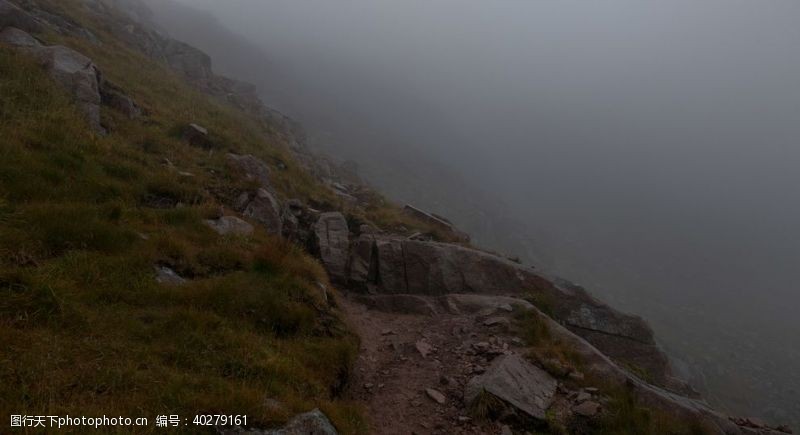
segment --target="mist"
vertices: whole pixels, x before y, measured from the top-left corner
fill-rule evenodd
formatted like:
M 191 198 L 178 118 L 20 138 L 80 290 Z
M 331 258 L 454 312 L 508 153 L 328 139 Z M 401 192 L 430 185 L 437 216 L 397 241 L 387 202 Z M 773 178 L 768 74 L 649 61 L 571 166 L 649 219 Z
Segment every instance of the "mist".
M 800 324 L 797 276 L 800 258 L 800 3 L 791 1 L 687 0 L 580 2 L 576 1 L 266 0 L 179 0 L 202 12 L 192 13 L 166 2 L 152 0 L 156 17 L 167 31 L 211 53 L 216 71 L 257 84 L 265 102 L 300 121 L 308 129 L 313 147 L 340 158 L 358 162 L 366 180 L 391 196 L 444 214 L 472 234 L 477 244 L 518 256 L 538 268 L 576 281 L 610 304 L 648 319 L 679 371 L 716 404 L 779 421 L 800 423 Z

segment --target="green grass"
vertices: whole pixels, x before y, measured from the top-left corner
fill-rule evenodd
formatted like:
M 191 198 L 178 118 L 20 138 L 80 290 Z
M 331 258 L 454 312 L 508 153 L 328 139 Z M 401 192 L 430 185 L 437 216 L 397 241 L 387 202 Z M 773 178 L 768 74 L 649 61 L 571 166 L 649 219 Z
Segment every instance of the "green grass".
M 156 416 L 161 413 L 191 416 L 197 413 L 248 414 L 251 425 L 270 426 L 283 423 L 294 414 L 320 406 L 344 434 L 364 432 L 362 411 L 342 397 L 357 349 L 357 339 L 348 332 L 336 311 L 322 300 L 316 282 L 329 283 L 319 264 L 295 247 L 259 232 L 250 238 L 220 237 L 201 222 L 244 182 L 229 175 L 223 153 L 194 149 L 170 134 L 170 129 L 191 121 L 208 126 L 226 151 L 250 152 L 267 159 L 278 155 L 290 161 L 284 147 L 252 120 L 193 91 L 164 68 L 129 50 L 96 27 L 105 44 L 97 47 L 59 36 L 44 35 L 52 41 L 68 44 L 93 57 L 107 76 L 124 87 L 150 113 L 146 119 L 131 121 L 104 109 L 103 118 L 115 126 L 107 138 L 93 135 L 65 92 L 28 58 L 0 47 L 0 202 L 0 392 L 1 414 Z M 331 194 L 295 167 L 275 175 L 282 196 L 325 199 Z M 154 281 L 154 265 L 168 265 L 192 281 L 181 287 L 161 286 Z M 182 177 L 164 163 L 165 158 L 196 177 Z M 75 2 L 64 2 L 57 7 L 70 11 Z M 264 406 L 268 399 L 278 400 L 279 407 Z

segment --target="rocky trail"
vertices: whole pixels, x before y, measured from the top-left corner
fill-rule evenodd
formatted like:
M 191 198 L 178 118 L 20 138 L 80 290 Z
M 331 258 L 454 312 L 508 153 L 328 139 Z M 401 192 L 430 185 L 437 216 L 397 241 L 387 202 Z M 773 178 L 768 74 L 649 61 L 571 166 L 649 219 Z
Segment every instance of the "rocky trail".
M 462 392 L 471 375 L 485 370 L 486 359 L 478 355 L 465 355 L 471 344 L 496 339 L 488 329 L 476 327 L 474 318 L 449 315 L 433 316 L 383 313 L 373 310 L 351 299 L 345 299 L 344 306 L 354 328 L 361 338 L 361 354 L 357 361 L 353 395 L 365 408 L 369 417 L 370 432 L 378 434 L 443 433 L 474 434 L 501 433 L 498 427 L 477 424 L 470 419 L 463 403 Z
M 473 379 L 479 379 L 495 367 L 494 362 L 506 357 L 515 359 L 527 353 L 523 341 L 510 332 L 514 310 L 512 298 L 459 295 L 448 295 L 445 299 L 446 310 L 434 309 L 436 301 L 414 297 L 410 304 L 407 296 L 395 298 L 388 311 L 372 309 L 364 298 L 351 295 L 343 298 L 341 304 L 354 329 L 361 338 L 361 347 L 352 384 L 351 397 L 363 405 L 369 417 L 370 434 L 511 434 L 511 427 L 485 419 L 476 419 L 466 404 L 465 393 Z M 587 417 L 599 410 L 599 404 L 591 401 L 592 393 L 558 388 L 555 380 L 541 370 L 534 375 L 541 377 L 537 383 L 546 387 L 544 401 L 540 403 L 523 403 L 520 407 L 534 413 L 545 413 L 547 404 L 556 403 L 568 407 L 579 399 L 588 404 Z M 522 393 L 512 385 L 506 385 L 507 391 L 499 393 L 508 399 Z M 431 309 L 428 313 L 397 313 L 408 310 Z

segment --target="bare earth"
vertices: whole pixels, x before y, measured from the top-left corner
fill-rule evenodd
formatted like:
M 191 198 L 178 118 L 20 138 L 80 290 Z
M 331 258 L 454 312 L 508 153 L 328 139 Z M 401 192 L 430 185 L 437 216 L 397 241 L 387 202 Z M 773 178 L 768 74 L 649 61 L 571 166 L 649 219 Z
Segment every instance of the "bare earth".
M 515 346 L 513 341 L 498 334 L 503 325 L 485 326 L 482 318 L 471 315 L 438 314 L 431 316 L 387 313 L 371 310 L 344 295 L 341 304 L 352 326 L 361 338 L 361 347 L 350 394 L 354 400 L 361 402 L 367 411 L 371 434 L 501 434 L 502 427 L 494 423 L 478 423 L 469 418 L 462 397 L 466 382 L 477 374 L 482 373 L 489 363 L 486 359 L 503 352 L 512 352 Z M 474 351 L 476 343 L 478 348 L 488 344 L 492 349 L 488 352 Z M 443 394 L 444 404 L 436 401 L 437 392 Z M 429 395 L 427 389 L 436 390 Z

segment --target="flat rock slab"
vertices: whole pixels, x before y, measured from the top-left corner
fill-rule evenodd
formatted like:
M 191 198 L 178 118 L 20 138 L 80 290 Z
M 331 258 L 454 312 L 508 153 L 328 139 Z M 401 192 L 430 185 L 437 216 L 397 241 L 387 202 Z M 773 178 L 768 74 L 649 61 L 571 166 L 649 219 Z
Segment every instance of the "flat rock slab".
M 204 220 L 205 223 L 220 235 L 251 235 L 254 231 L 254 227 L 247 222 L 234 216 L 224 216 L 215 220 Z
M 518 355 L 513 354 L 497 358 L 485 373 L 472 379 L 468 384 L 465 391 L 465 398 L 467 403 L 471 403 L 483 392 L 489 393 L 531 417 L 540 420 L 546 420 L 546 412 L 552 403 L 557 387 L 557 381 L 543 370 L 531 364 Z

